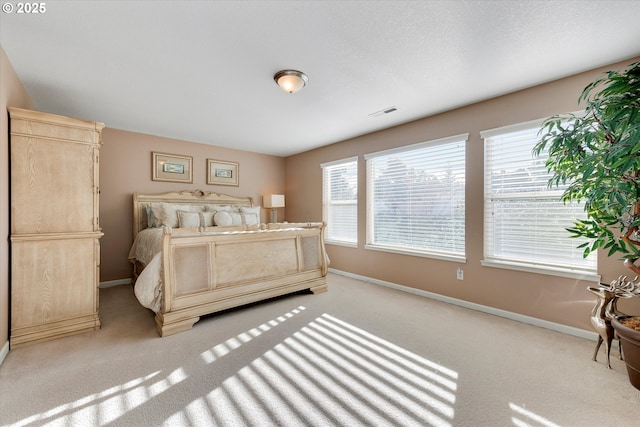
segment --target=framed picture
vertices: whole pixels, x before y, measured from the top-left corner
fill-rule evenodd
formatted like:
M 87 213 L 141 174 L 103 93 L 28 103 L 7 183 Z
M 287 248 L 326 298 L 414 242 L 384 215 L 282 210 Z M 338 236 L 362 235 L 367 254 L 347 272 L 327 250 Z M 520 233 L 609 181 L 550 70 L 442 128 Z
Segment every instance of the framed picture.
M 153 169 L 152 180 L 159 181 L 189 183 L 193 183 L 192 162 L 192 157 L 156 152 L 152 152 L 152 167 Z
M 220 185 L 239 186 L 239 164 L 236 162 L 229 162 L 211 159 L 207 159 L 207 184 L 214 185 Z

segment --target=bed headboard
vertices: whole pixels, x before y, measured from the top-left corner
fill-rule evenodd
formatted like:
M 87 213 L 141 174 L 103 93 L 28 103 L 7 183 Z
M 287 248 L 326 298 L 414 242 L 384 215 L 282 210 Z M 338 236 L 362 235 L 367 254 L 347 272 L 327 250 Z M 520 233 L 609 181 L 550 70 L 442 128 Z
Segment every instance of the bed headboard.
M 206 204 L 226 205 L 252 207 L 254 200 L 250 197 L 238 197 L 199 190 L 185 191 L 150 194 L 133 193 L 133 235 L 134 239 L 140 230 L 147 228 L 147 221 L 146 206 L 150 203 L 159 203 L 159 202 L 191 205 Z

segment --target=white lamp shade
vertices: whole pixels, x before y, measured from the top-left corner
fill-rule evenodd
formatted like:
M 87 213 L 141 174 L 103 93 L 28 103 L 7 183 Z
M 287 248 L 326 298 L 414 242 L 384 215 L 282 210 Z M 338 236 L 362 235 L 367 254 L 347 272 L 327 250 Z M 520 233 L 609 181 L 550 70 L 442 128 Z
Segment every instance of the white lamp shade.
M 263 207 L 268 208 L 278 208 L 285 207 L 285 196 L 283 195 L 271 194 L 273 195 L 264 195 L 263 198 Z

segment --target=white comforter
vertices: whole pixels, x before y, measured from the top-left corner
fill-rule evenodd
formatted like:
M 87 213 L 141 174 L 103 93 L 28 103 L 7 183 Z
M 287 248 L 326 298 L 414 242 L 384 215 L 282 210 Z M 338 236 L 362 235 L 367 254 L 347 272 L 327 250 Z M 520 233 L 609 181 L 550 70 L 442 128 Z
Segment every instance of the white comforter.
M 162 236 L 163 230 L 160 228 L 144 229 L 137 235 L 129 253 L 129 259 L 141 262 L 145 267 L 141 274 L 137 278 L 134 288 L 134 293 L 141 304 L 145 307 L 157 312 L 161 309 L 162 287 Z

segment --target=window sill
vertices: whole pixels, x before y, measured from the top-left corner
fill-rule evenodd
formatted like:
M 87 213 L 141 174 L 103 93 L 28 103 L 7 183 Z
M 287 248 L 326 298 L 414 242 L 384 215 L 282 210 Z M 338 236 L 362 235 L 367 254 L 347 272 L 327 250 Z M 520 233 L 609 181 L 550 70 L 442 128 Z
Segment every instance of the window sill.
M 365 249 L 399 254 L 413 256 L 436 259 L 440 260 L 449 261 L 460 263 L 466 263 L 466 256 L 441 253 L 411 250 L 392 247 L 373 245 L 365 245 Z
M 343 246 L 345 247 L 358 248 L 358 244 L 356 243 L 340 241 L 325 240 L 324 244 L 329 245 Z
M 488 260 L 482 260 L 481 265 L 485 267 L 499 268 L 525 272 L 549 275 L 576 279 L 595 282 L 599 283 L 601 279 L 600 275 L 594 272 L 586 271 L 564 269 L 525 263 L 508 262 L 504 261 Z

